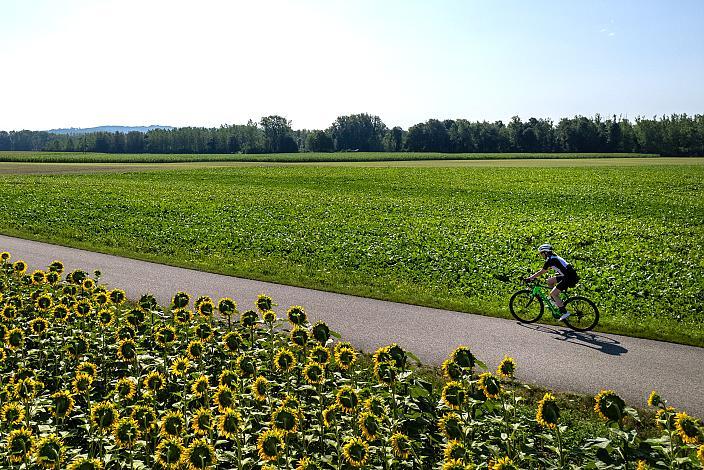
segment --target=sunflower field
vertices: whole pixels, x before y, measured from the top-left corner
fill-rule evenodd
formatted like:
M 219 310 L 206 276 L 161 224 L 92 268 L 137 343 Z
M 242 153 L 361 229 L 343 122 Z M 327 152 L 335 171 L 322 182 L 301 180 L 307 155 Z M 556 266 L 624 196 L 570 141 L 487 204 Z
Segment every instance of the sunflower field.
M 310 325 L 304 307 L 294 306 L 280 312 L 270 297 L 261 294 L 249 309 L 241 311 L 233 299 L 192 298 L 185 292 L 176 293 L 166 308 L 148 294 L 131 303 L 122 290 L 100 285 L 100 273 L 89 274 L 79 270 L 65 273 L 62 262 L 54 261 L 47 270 L 27 271 L 27 264 L 5 252 L 0 255 L 0 325 L 0 468 L 15 469 L 45 468 L 78 470 L 107 469 L 365 469 L 661 468 L 697 468 L 704 465 L 703 423 L 680 410 L 673 409 L 654 391 L 648 401 L 656 409 L 660 435 L 646 437 L 637 432 L 638 414 L 613 391 L 604 390 L 595 397 L 594 411 L 606 423 L 604 436 L 575 440 L 554 396 L 547 392 L 537 406 L 527 407 L 515 392 L 514 375 L 517 364 L 507 356 L 493 373 L 466 347 L 458 347 L 442 366 L 443 382 L 435 385 L 418 374 L 415 357 L 395 344 L 380 348 L 369 358 L 344 341 L 322 321 Z

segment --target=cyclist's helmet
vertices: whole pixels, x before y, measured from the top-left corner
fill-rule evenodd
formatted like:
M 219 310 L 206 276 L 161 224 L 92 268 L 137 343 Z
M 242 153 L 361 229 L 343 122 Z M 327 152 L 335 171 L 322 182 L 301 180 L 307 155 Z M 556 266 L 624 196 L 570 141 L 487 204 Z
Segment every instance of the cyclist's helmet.
M 541 253 L 546 253 L 553 252 L 553 248 L 551 244 L 546 243 L 539 246 L 538 251 Z

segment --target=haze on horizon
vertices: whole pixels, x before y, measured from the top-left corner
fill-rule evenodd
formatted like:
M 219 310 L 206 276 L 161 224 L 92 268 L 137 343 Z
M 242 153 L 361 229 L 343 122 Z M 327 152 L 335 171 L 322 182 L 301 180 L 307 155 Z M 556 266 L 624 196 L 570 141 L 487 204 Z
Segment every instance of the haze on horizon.
M 511 116 L 560 118 L 578 115 L 650 116 L 674 113 L 700 114 L 704 112 L 704 27 L 704 1 L 599 1 L 576 4 L 557 1 L 518 2 L 362 0 L 354 2 L 314 0 L 214 1 L 57 0 L 0 1 L 0 49 L 2 106 L 0 113 L 0 130 L 43 129 L 113 125 L 217 126 L 277 114 L 291 119 L 294 128 L 327 128 L 338 115 L 366 112 L 379 115 L 387 125 L 407 127 L 428 119 L 508 120 Z

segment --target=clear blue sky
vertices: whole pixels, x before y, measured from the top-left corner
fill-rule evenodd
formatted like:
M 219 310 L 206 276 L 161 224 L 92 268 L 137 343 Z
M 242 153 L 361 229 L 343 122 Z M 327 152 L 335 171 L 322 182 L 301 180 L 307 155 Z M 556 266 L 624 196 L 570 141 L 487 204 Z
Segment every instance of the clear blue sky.
M 576 115 L 656 115 L 673 113 L 704 114 L 704 1 L 491 1 L 429 0 L 285 1 L 71 0 L 0 0 L 0 88 L 3 98 L 0 110 L 0 129 L 83 127 L 112 124 L 135 125 L 153 124 L 215 126 L 278 113 L 292 120 L 294 128 L 326 128 L 338 115 L 362 112 L 377 114 L 389 125 L 406 127 L 429 118 L 508 119 L 513 115 L 557 118 Z

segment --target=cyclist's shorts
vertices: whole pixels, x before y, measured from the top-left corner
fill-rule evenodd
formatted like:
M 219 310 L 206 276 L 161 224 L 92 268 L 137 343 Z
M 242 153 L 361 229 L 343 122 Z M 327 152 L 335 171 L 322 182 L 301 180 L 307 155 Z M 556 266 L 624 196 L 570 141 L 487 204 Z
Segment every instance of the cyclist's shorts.
M 577 283 L 580 277 L 576 276 L 556 276 L 556 282 L 557 280 L 556 286 L 559 290 L 564 292 L 569 288 L 574 287 Z

